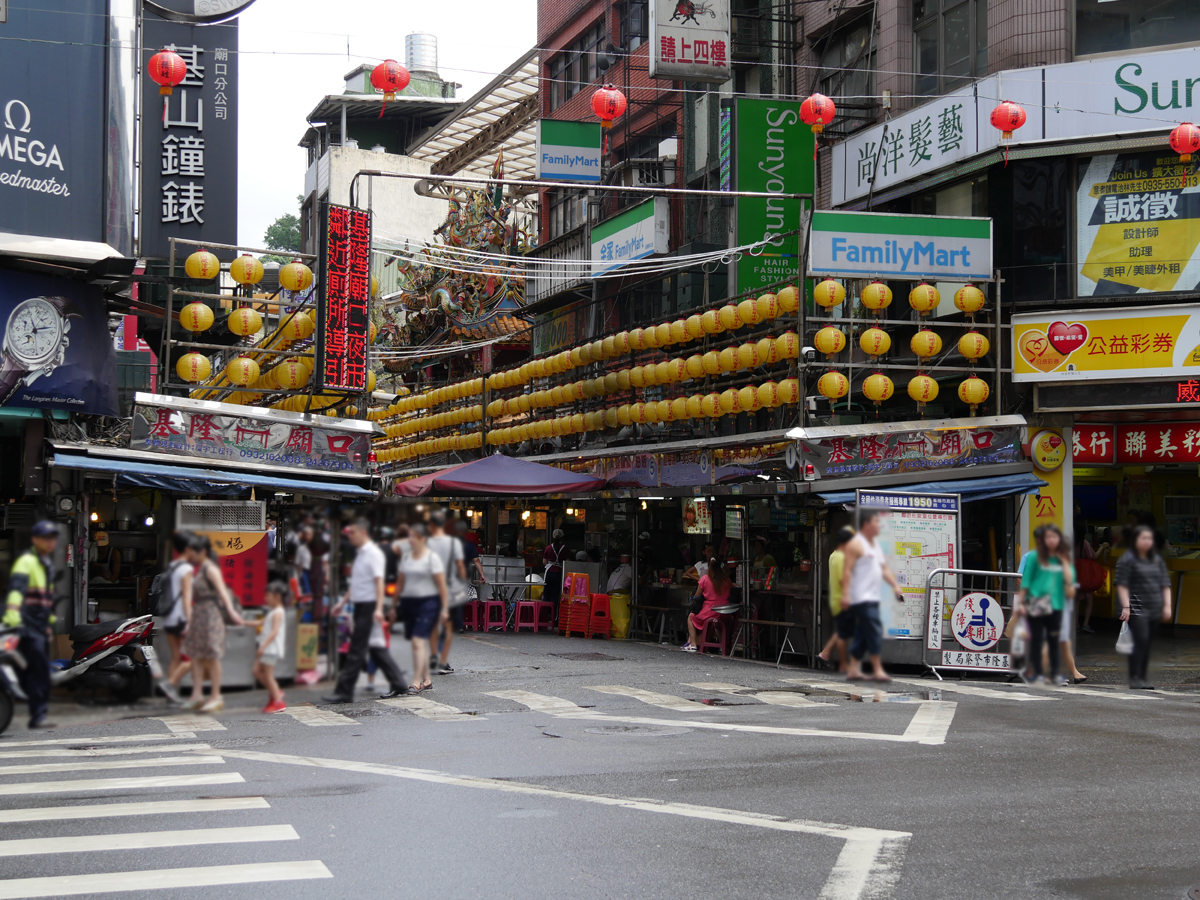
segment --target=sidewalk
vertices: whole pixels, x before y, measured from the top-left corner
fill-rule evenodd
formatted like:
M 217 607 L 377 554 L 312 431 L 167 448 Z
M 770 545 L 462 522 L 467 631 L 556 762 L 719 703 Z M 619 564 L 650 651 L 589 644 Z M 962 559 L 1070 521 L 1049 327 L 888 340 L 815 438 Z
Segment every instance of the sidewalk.
M 1200 629 L 1179 626 L 1161 628 L 1152 646 L 1150 668 L 1151 680 L 1157 685 L 1200 689 Z M 1093 682 L 1106 684 L 1124 684 L 1127 676 L 1127 657 L 1117 653 L 1115 647 L 1118 631 L 1116 621 L 1100 620 L 1093 623 L 1097 630 L 1092 634 L 1076 631 L 1076 661 L 1079 668 Z

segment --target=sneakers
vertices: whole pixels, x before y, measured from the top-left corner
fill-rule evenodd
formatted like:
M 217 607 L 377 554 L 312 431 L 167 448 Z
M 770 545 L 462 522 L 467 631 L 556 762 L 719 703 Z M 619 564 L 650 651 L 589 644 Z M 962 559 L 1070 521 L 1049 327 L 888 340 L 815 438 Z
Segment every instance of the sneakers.
M 444 663 L 441 667 L 434 670 L 437 674 L 446 675 L 450 674 L 454 674 L 455 670 L 447 663 Z
M 693 653 L 697 652 L 697 648 L 689 642 L 684 645 L 679 649 L 684 652 Z
M 1053 684 L 1056 686 L 1064 686 L 1069 684 L 1068 679 L 1064 676 L 1060 674 L 1053 677 Z
M 274 713 L 282 711 L 287 708 L 286 703 L 281 700 L 270 702 L 263 708 L 262 713 Z

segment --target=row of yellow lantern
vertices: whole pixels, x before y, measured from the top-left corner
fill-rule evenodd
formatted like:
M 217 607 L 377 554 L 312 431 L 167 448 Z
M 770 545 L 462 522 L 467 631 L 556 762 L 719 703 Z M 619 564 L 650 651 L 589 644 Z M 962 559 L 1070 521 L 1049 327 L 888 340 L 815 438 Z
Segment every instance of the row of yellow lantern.
M 207 250 L 200 249 L 188 256 L 184 264 L 184 270 L 188 277 L 197 280 L 209 280 L 217 276 L 220 270 L 220 263 L 217 257 Z M 313 274 L 310 268 L 297 259 L 279 268 L 279 280 L 281 287 L 294 292 L 306 290 L 313 283 Z M 264 269 L 260 261 L 247 253 L 230 262 L 230 276 L 238 285 L 251 285 L 259 283 L 264 275 Z
M 877 372 L 866 377 L 861 386 L 862 394 L 877 405 L 893 396 L 895 391 L 895 385 L 889 377 Z M 828 371 L 818 379 L 817 390 L 823 396 L 832 401 L 845 397 L 849 393 L 850 383 L 846 376 L 839 371 Z M 938 382 L 926 374 L 918 374 L 909 381 L 907 388 L 908 396 L 919 404 L 931 402 L 937 398 L 939 390 Z M 990 390 L 985 381 L 973 374 L 959 384 L 958 395 L 962 401 L 974 406 L 987 400 Z
M 913 287 L 909 295 L 909 305 L 923 316 L 940 306 L 940 293 L 935 286 L 922 282 Z M 861 290 L 860 301 L 866 308 L 876 311 L 884 309 L 890 305 L 893 299 L 893 292 L 884 282 L 873 281 Z M 822 307 L 833 308 L 843 303 L 847 293 L 841 283 L 833 279 L 825 279 L 814 287 L 814 301 Z M 967 284 L 954 293 L 954 301 L 956 308 L 970 316 L 985 306 L 986 298 L 982 291 L 973 284 Z
M 814 347 L 828 357 L 840 352 L 848 345 L 844 331 L 834 326 L 825 326 L 814 335 Z M 871 327 L 860 333 L 859 346 L 864 352 L 873 357 L 882 356 L 890 350 L 892 344 L 890 334 L 877 327 Z M 918 358 L 927 359 L 941 352 L 943 345 L 941 337 L 931 329 L 921 329 L 914 334 L 910 341 L 910 349 Z M 986 336 L 974 331 L 969 331 L 960 337 L 957 345 L 959 353 L 964 357 L 973 361 L 986 356 L 990 349 L 990 342 Z
M 377 460 L 381 463 L 397 462 L 435 453 L 479 449 L 483 446 L 482 433 L 474 432 L 469 434 L 427 439 L 418 443 L 396 448 L 377 450 Z
M 389 438 L 406 437 L 423 432 L 437 430 L 448 427 L 454 427 L 465 423 L 482 421 L 483 415 L 483 406 L 478 404 L 473 406 L 460 408 L 430 416 L 387 425 L 383 427 L 384 434 Z

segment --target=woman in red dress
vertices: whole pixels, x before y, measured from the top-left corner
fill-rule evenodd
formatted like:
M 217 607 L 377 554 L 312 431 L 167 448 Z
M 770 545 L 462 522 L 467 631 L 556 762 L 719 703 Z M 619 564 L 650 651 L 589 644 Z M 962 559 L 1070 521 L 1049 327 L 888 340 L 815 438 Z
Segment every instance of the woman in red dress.
M 681 649 L 686 652 L 697 652 L 708 623 L 719 617 L 716 608 L 728 604 L 731 590 L 731 582 L 720 559 L 714 556 L 710 559 L 707 574 L 700 578 L 693 601 L 703 598 L 703 604 L 699 612 L 688 615 L 689 640 Z

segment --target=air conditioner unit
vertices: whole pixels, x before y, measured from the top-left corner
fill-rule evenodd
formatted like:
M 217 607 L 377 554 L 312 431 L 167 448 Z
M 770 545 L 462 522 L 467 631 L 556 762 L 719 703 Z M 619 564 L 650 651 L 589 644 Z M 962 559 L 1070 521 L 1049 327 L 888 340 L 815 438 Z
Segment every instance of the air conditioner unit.
M 190 500 L 179 500 L 176 504 L 176 528 L 197 531 L 261 532 L 266 530 L 266 501 Z

